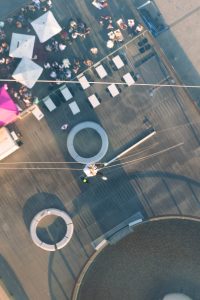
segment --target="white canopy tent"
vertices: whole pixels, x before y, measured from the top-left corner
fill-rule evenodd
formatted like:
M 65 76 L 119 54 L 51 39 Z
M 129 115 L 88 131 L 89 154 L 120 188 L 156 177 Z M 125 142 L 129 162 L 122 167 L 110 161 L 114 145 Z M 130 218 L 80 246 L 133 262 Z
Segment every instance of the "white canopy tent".
M 21 83 L 29 88 L 32 88 L 40 76 L 43 70 L 43 68 L 35 63 L 31 60 L 27 58 L 22 58 L 21 62 L 19 64 L 14 72 L 12 76 L 16 81 Z
M 9 131 L 6 127 L 2 127 L 1 129 L 0 127 L 0 160 L 4 159 L 6 157 L 18 149 L 19 149 L 19 147 L 12 137 Z
M 32 22 L 31 23 L 31 24 L 35 31 L 41 43 L 43 43 L 55 35 L 59 33 L 62 29 L 54 17 L 53 13 L 50 11 L 47 12 Z
M 9 56 L 21 58 L 26 57 L 31 59 L 33 54 L 33 50 L 35 41 L 35 36 L 31 35 L 27 35 L 23 34 L 13 33 L 12 36 L 10 47 Z

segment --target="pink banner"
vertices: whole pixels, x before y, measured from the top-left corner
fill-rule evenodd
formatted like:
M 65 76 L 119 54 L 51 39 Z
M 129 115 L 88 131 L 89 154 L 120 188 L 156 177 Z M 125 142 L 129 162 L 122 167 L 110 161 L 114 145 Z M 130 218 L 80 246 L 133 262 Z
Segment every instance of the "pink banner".
M 18 109 L 16 105 L 8 93 L 4 86 L 0 88 L 0 127 L 4 126 L 15 121 L 19 112 L 18 113 Z

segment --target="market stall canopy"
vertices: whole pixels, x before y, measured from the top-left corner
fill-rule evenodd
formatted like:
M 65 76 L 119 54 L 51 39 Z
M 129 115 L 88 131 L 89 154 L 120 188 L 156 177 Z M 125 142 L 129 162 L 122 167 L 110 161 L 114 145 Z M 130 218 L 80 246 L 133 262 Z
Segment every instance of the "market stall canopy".
M 14 72 L 12 76 L 16 81 L 21 83 L 29 88 L 32 88 L 40 76 L 43 70 L 43 68 L 29 59 L 27 58 L 22 58 L 21 62 L 19 64 Z
M 31 24 L 35 31 L 41 43 L 43 43 L 55 35 L 59 33 L 62 29 L 54 17 L 54 16 L 51 11 L 49 11 L 47 12 L 32 22 L 31 23 Z
M 0 127 L 1 127 L 10 123 L 14 122 L 16 119 L 18 114 L 18 110 L 16 105 L 11 98 L 4 86 L 0 88 Z
M 25 57 L 30 58 L 32 58 L 34 45 L 35 41 L 35 36 L 33 35 L 27 35 L 23 34 L 13 33 L 12 36 L 10 47 L 10 49 L 9 56 L 14 57 L 21 58 Z

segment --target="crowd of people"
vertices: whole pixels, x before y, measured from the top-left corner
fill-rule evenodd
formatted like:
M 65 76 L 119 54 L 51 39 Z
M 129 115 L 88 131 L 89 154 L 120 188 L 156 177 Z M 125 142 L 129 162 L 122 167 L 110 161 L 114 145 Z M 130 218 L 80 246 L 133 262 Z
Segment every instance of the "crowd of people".
M 52 1 L 50 0 L 32 0 L 32 3 L 28 5 L 21 8 L 18 14 L 12 17 L 7 18 L 5 22 L 5 24 L 7 24 L 10 26 L 14 25 L 16 28 L 21 29 L 19 28 L 25 29 L 26 32 L 30 32 L 31 30 L 30 26 L 30 22 L 38 17 L 43 13 L 49 10 L 52 6 Z
M 48 10 L 52 7 L 52 0 L 32 0 L 32 3 L 21 8 L 16 14 L 11 17 L 9 17 L 4 21 L 0 21 L 0 68 L 1 78 L 10 78 L 19 60 L 15 60 L 14 58 L 9 56 L 10 33 L 11 29 L 14 31 L 16 27 L 17 32 L 27 33 L 31 31 L 30 22 Z M 6 85 L 9 91 L 9 93 L 17 104 L 20 111 L 32 105 L 35 98 L 32 94 L 31 90 L 24 86 L 18 83 L 14 84 L 10 83 Z
M 4 76 L 8 73 L 9 75 L 12 68 L 13 57 L 12 59 L 9 55 L 9 46 L 7 36 L 5 30 L 5 22 L 1 21 L 0 24 L 0 65 L 1 75 Z
M 62 80 L 71 80 L 79 71 L 81 69 L 83 70 L 85 66 L 89 67 L 93 65 L 94 61 L 92 59 L 86 58 L 88 59 L 83 59 L 75 58 L 71 61 L 67 58 L 66 58 L 61 61 L 62 62 L 54 61 L 55 62 L 46 61 L 43 66 L 46 71 L 46 72 L 50 78 L 51 79 L 53 79 L 57 81 Z M 96 48 L 95 48 L 95 49 L 99 50 Z
M 121 42 L 125 39 L 124 38 L 122 31 L 127 31 L 128 35 L 132 36 L 136 36 L 137 35 L 143 30 L 143 26 L 140 23 L 133 19 L 128 19 L 125 21 L 121 18 L 115 22 L 113 20 L 111 16 L 109 15 L 101 15 L 99 19 L 99 23 L 102 28 L 102 29 L 108 37 L 107 46 L 109 48 L 113 48 L 115 44 L 115 42 Z
M 70 45 L 72 45 L 73 41 L 79 38 L 84 40 L 90 33 L 90 27 L 86 26 L 88 25 L 80 19 L 71 19 L 65 27 L 63 27 L 61 32 L 57 35 L 46 42 L 45 46 L 45 50 L 50 53 L 53 52 L 62 52 Z M 56 60 L 58 61 L 51 61 L 51 55 L 49 55 L 49 59 L 44 63 L 43 67 L 45 68 L 47 76 L 48 76 L 52 79 L 59 81 L 60 80 L 69 80 L 73 78 L 82 68 L 83 71 L 84 65 L 88 67 L 93 65 L 93 60 L 90 58 L 80 58 L 74 57 L 70 60 L 67 58 L 63 58 L 62 61 Z M 98 54 L 98 50 L 95 46 L 90 49 L 90 54 L 94 56 Z M 65 55 L 59 55 L 60 58 Z
M 35 98 L 33 96 L 31 90 L 26 87 L 27 86 L 20 85 L 20 87 L 18 88 L 10 87 L 9 89 L 9 93 L 13 99 L 18 104 L 18 108 L 21 112 L 23 109 L 23 108 L 27 108 L 27 107 L 31 106 L 34 101 Z
M 44 75 L 48 79 L 57 81 L 62 80 L 71 80 L 80 72 L 84 71 L 85 67 L 91 67 L 95 62 L 96 58 L 100 51 L 95 45 L 92 45 L 92 40 L 88 43 L 91 47 L 85 57 L 83 56 L 79 57 L 73 56 L 73 50 L 68 56 L 67 52 L 76 40 L 84 41 L 91 34 L 91 29 L 81 18 L 71 18 L 58 34 L 40 46 L 46 54 L 44 54 L 45 58 L 47 59 L 41 60 L 42 56 L 38 53 L 36 47 L 36 53 L 33 57 L 39 64 L 43 63 Z M 33 29 L 30 24 L 35 19 L 47 11 L 52 8 L 52 0 L 32 0 L 32 3 L 25 6 L 20 9 L 17 14 L 0 22 L 0 69 L 2 76 L 10 78 L 19 61 L 20 60 L 9 56 L 10 29 L 17 29 L 16 32 L 23 33 L 33 33 Z M 108 14 L 106 9 L 105 9 L 103 14 L 99 17 L 98 22 L 107 38 L 107 47 L 112 48 L 117 42 L 121 42 L 124 40 L 123 31 L 125 31 L 130 35 L 136 35 L 143 30 L 143 26 L 134 19 L 128 19 L 125 21 L 122 19 L 116 20 Z M 14 92 L 11 88 L 12 97 L 19 103 L 23 103 L 26 107 L 30 106 L 34 98 L 29 89 L 17 83 Z M 91 3 L 99 9 L 108 8 L 108 1 L 102 0 L 95 0 Z
M 71 19 L 66 27 L 63 27 L 61 32 L 54 38 L 50 39 L 45 45 L 45 49 L 49 52 L 65 51 L 63 50 L 65 50 L 67 46 L 71 45 L 75 39 L 80 38 L 85 39 L 90 33 L 90 27 L 89 27 L 80 19 L 77 20 Z

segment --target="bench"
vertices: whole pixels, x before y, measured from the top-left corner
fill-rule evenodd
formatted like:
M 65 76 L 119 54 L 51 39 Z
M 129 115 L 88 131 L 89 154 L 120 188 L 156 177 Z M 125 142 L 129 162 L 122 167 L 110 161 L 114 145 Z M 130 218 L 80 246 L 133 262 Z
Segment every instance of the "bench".
M 131 74 L 129 73 L 125 73 L 127 74 L 123 75 L 123 79 L 128 86 L 130 86 L 134 84 L 135 82 L 135 81 Z
M 65 99 L 67 101 L 73 98 L 73 96 L 70 91 L 66 85 L 63 85 L 65 86 L 61 86 L 60 89 L 59 87 L 60 91 Z
M 88 88 L 89 86 L 90 88 L 90 84 L 85 76 L 84 75 L 80 77 L 77 77 L 79 82 L 81 85 L 83 89 L 84 90 Z
M 56 109 L 56 106 L 52 100 L 49 96 L 48 96 L 44 98 L 43 101 L 43 102 L 47 108 L 50 112 Z
M 96 67 L 95 68 L 96 71 L 100 78 L 103 79 L 104 78 L 108 75 L 103 65 L 99 64 L 101 65 L 99 65 Z

